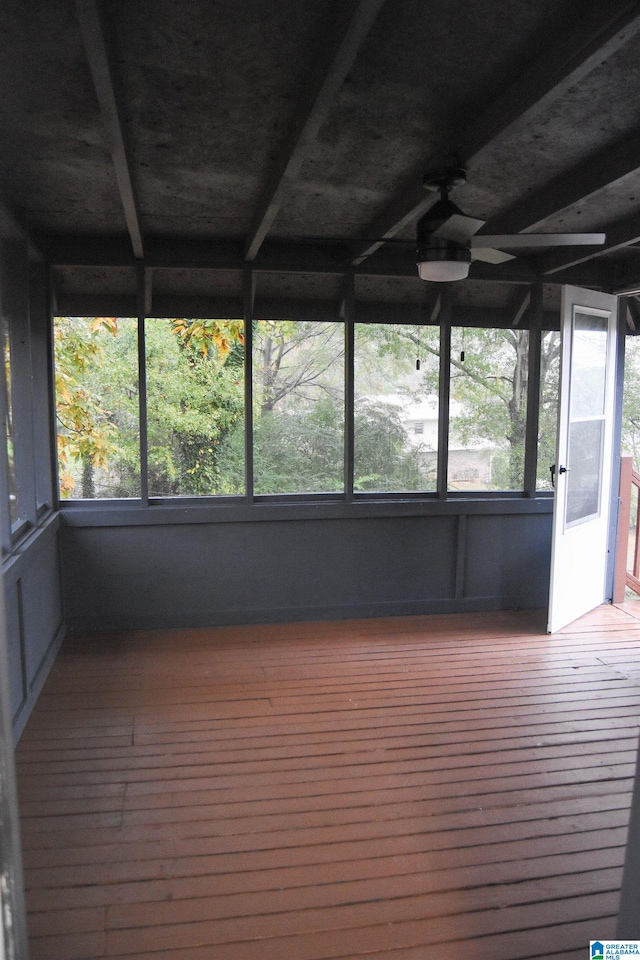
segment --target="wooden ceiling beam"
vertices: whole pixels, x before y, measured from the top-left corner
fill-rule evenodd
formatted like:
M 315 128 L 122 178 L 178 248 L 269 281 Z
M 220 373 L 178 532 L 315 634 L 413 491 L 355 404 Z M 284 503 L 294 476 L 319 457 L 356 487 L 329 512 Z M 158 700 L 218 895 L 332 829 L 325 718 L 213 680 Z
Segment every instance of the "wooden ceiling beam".
M 523 69 L 516 79 L 465 128 L 452 133 L 450 141 L 460 162 L 468 164 L 491 142 L 515 122 L 555 101 L 636 35 L 640 29 L 640 2 L 627 2 L 613 7 L 609 4 L 590 4 L 581 14 L 570 33 L 561 36 L 549 45 L 533 63 Z M 368 236 L 380 238 L 360 246 L 352 262 L 357 265 L 429 208 L 438 196 L 424 193 L 421 176 L 436 158 L 426 158 L 421 171 L 416 170 L 391 202 L 365 231 Z
M 353 7 L 339 0 L 334 9 L 331 33 L 339 41 L 328 44 L 329 52 L 314 74 L 314 78 L 301 99 L 299 111 L 292 124 L 284 147 L 272 170 L 256 209 L 246 240 L 246 261 L 254 261 L 286 197 L 290 183 L 296 177 L 305 158 L 310 144 L 314 142 L 355 59 L 381 7 L 384 0 L 359 0 L 349 20 L 345 24 L 345 16 Z
M 42 251 L 38 244 L 30 234 L 18 215 L 9 209 L 10 208 L 0 201 L 0 237 L 17 239 L 26 243 L 28 255 L 30 260 L 40 262 L 44 259 Z
M 637 296 L 628 296 L 626 305 L 627 307 L 627 325 L 630 335 L 637 336 L 640 332 L 640 305 Z
M 596 260 L 606 254 L 636 244 L 640 244 L 640 215 L 636 212 L 606 227 L 606 242 L 601 246 L 588 248 L 584 247 L 570 247 L 547 254 L 538 258 L 539 269 L 541 276 L 550 276 L 566 269 Z M 637 274 L 640 280 L 640 266 Z
M 124 128 L 114 86 L 113 77 L 101 16 L 97 0 L 76 0 L 77 12 L 88 62 L 101 112 L 108 147 L 112 160 L 126 223 L 135 257 L 142 258 L 144 254 L 138 202 L 134 189 L 132 171 L 124 132 Z
M 513 328 L 518 327 L 521 322 L 531 303 L 531 287 L 530 287 L 521 292 L 519 291 L 512 302 L 511 306 L 514 312 L 512 322 Z
M 205 269 L 211 271 L 242 271 L 245 265 L 241 244 L 236 241 L 197 241 L 176 239 L 172 241 L 147 240 L 144 264 L 148 268 L 179 269 Z M 321 245 L 268 241 L 263 247 L 259 258 L 251 265 L 256 273 L 345 275 L 352 269 L 340 253 Z M 126 241 L 115 242 L 112 238 L 67 237 L 49 240 L 44 249 L 47 261 L 57 267 L 135 267 L 136 261 Z M 476 261 L 471 265 L 470 279 L 496 283 L 530 284 L 540 280 L 536 261 L 522 257 L 497 266 Z M 356 276 L 372 276 L 405 278 L 420 285 L 412 258 L 390 255 L 373 258 L 354 270 Z M 613 284 L 610 265 L 603 261 L 584 269 L 577 267 L 564 269 L 547 281 L 553 283 L 567 283 L 611 289 Z M 434 293 L 440 292 L 437 284 L 429 284 Z
M 638 145 L 640 141 L 640 128 L 636 128 L 633 132 L 612 146 L 608 146 L 553 180 L 504 214 L 490 221 L 484 229 L 490 234 L 514 233 L 536 228 L 546 220 L 559 214 L 573 205 L 582 201 L 626 177 L 640 172 Z

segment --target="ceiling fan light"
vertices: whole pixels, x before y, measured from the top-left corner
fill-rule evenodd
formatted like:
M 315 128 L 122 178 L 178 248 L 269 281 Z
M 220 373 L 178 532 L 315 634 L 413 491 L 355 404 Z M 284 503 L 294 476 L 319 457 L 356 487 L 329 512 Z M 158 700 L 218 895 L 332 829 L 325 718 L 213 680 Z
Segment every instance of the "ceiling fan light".
M 468 276 L 470 264 L 470 251 L 463 247 L 450 243 L 440 242 L 426 247 L 418 247 L 417 254 L 418 273 L 421 280 L 440 282 L 446 282 L 464 279 Z
M 469 262 L 446 261 L 424 261 L 418 263 L 418 273 L 421 280 L 440 282 L 446 282 L 459 280 L 467 278 L 469 273 Z

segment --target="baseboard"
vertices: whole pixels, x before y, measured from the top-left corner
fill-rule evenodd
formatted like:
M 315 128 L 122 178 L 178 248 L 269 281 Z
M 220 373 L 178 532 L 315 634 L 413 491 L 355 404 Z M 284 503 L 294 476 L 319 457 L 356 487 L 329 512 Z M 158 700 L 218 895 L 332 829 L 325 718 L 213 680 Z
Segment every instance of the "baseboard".
M 79 619 L 69 625 L 69 633 L 77 636 L 85 633 L 108 632 L 124 630 L 146 630 L 167 628 L 194 627 L 198 628 L 248 624 L 351 619 L 362 619 L 437 614 L 524 609 L 527 605 L 521 595 L 493 597 L 478 597 L 459 599 L 441 599 L 414 601 L 393 601 L 372 603 L 297 607 L 244 609 L 240 610 L 195 611 L 187 617 L 182 614 L 174 620 L 165 613 L 141 617 L 119 616 Z

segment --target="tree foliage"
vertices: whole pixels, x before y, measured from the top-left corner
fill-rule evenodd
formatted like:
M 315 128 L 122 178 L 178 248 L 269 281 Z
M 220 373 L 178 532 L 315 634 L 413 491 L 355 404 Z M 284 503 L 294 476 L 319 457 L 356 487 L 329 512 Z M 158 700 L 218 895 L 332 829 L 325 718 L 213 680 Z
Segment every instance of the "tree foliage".
M 222 439 L 243 415 L 243 351 L 242 320 L 199 321 L 171 318 L 146 321 L 149 475 L 151 494 L 203 494 L 216 492 L 216 451 Z M 132 319 L 63 317 L 55 321 L 56 380 L 59 455 L 62 495 L 100 496 L 125 497 L 140 496 L 139 391 L 137 368 L 137 322 Z
M 116 437 L 117 429 L 91 374 L 102 366 L 104 353 L 100 334 L 106 331 L 112 336 L 117 336 L 118 327 L 116 318 L 91 318 L 61 317 L 56 320 L 54 333 L 56 357 L 56 387 L 58 430 L 57 437 L 61 493 L 68 496 L 75 490 L 75 481 L 72 471 L 73 463 L 81 464 L 84 476 L 84 488 L 90 496 L 92 481 L 88 475 L 94 467 L 103 467 L 117 449 Z

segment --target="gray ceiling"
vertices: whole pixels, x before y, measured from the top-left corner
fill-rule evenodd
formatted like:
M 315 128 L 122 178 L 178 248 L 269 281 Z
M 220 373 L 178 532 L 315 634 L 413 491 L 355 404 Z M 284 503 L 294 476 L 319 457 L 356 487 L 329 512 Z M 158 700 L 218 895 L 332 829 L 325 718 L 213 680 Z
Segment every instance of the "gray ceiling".
M 412 245 L 378 242 L 383 238 L 412 239 L 416 220 L 436 198 L 422 189 L 422 175 L 455 161 L 467 167 L 468 181 L 453 197 L 467 214 L 487 220 L 486 232 L 597 230 L 608 234 L 605 247 L 560 248 L 500 265 L 472 264 L 470 279 L 459 284 L 459 298 L 518 304 L 513 284 L 542 279 L 551 298 L 554 283 L 575 282 L 621 292 L 640 287 L 640 71 L 640 4 L 597 0 L 360 0 L 4 0 L 0 14 L 1 151 L 0 182 L 5 223 L 16 221 L 29 234 L 33 253 L 55 262 L 60 292 L 132 294 L 136 262 L 153 269 L 157 294 L 203 296 L 214 287 L 222 297 L 240 296 L 244 262 L 261 270 L 263 296 L 329 300 L 340 296 L 342 273 L 355 269 L 358 298 L 415 303 L 427 295 L 416 275 Z

